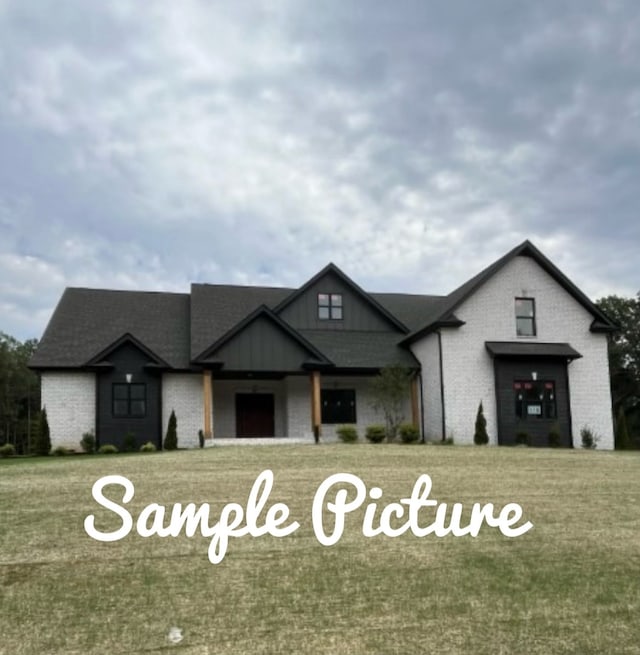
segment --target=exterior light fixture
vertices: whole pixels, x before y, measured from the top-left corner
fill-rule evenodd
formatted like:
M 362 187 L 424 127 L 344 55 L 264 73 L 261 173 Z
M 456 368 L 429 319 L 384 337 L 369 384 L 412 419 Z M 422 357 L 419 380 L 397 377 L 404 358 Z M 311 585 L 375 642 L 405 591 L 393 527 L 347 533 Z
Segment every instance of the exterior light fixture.
M 533 382 L 537 380 L 537 372 L 535 371 L 534 370 L 531 374 Z
M 131 373 L 127 373 L 125 376 L 126 380 L 126 381 L 129 385 L 132 381 L 132 375 Z

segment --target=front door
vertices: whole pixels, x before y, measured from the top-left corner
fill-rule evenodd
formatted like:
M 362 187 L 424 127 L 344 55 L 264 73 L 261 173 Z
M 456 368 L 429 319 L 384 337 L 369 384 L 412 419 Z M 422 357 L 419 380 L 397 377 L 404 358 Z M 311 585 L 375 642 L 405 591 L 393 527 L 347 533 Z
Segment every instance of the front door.
M 498 442 L 502 445 L 512 445 L 523 443 L 534 446 L 545 447 L 552 445 L 567 447 L 572 447 L 567 368 L 564 360 L 536 359 L 532 358 L 527 360 L 509 359 L 495 359 L 497 407 L 498 411 Z
M 236 437 L 273 437 L 275 434 L 274 405 L 274 395 L 266 393 L 238 393 L 235 398 L 236 410 Z

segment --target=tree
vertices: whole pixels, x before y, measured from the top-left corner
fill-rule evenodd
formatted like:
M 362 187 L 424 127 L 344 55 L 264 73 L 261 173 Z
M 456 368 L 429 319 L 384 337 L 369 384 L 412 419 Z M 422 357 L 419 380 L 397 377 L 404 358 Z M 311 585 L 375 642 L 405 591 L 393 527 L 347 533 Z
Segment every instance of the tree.
M 634 298 L 626 298 L 612 295 L 599 300 L 595 303 L 605 314 L 620 326 L 620 331 L 609 335 L 609 362 L 613 409 L 618 424 L 620 408 L 624 411 L 629 432 L 636 437 L 640 436 L 640 294 Z M 632 446 L 632 440 L 628 439 Z
M 44 406 L 40 414 L 38 431 L 36 437 L 36 441 L 34 445 L 34 453 L 37 455 L 49 455 L 51 448 L 50 433 L 46 409 Z
M 475 423 L 474 442 L 477 445 L 483 445 L 487 444 L 489 440 L 486 428 L 486 420 L 484 416 L 483 409 L 483 405 L 481 400 L 478 409 Z
M 620 405 L 616 419 L 615 440 L 615 449 L 622 450 L 630 449 L 632 445 L 629 435 L 624 407 Z
M 169 420 L 166 434 L 164 442 L 164 450 L 177 450 L 177 420 L 174 409 L 172 411 Z
M 385 421 L 387 438 L 390 442 L 395 438 L 400 425 L 404 420 L 404 410 L 410 391 L 411 378 L 413 374 L 411 370 L 401 366 L 395 365 L 382 368 L 379 374 L 371 381 L 372 407 L 377 411 L 382 411 Z

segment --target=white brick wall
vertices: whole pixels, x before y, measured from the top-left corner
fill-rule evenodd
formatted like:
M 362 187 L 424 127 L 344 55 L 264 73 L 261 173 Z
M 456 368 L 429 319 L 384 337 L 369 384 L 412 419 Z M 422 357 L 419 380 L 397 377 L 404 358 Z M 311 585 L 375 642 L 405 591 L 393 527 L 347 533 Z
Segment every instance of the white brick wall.
M 95 433 L 96 385 L 95 374 L 78 372 L 44 372 L 41 376 L 41 398 L 42 406 L 46 407 L 51 439 L 52 448 L 59 446 L 80 451 L 80 442 L 83 434 L 87 432 Z
M 290 437 L 307 440 L 312 443 L 314 439 L 311 422 L 311 384 L 309 375 L 291 376 L 285 379 L 286 399 L 286 434 Z
M 483 401 L 490 442 L 496 444 L 496 406 L 493 361 L 484 347 L 484 341 L 505 341 L 568 342 L 584 357 L 568 365 L 574 447 L 581 447 L 580 428 L 586 424 L 602 437 L 597 448 L 613 449 L 613 437 L 606 335 L 590 333 L 591 315 L 530 258 L 521 256 L 515 258 L 454 311 L 466 324 L 459 328 L 442 330 L 443 363 L 447 436 L 453 435 L 457 443 L 472 443 L 474 422 L 479 402 Z M 515 332 L 514 297 L 535 297 L 537 337 L 527 339 L 517 338 Z M 420 341 L 415 348 L 419 350 L 424 347 Z
M 176 412 L 178 440 L 178 446 L 182 448 L 199 447 L 198 431 L 204 428 L 203 377 L 201 373 L 165 373 L 162 378 L 162 441 L 166 434 L 168 423 L 172 410 Z
M 442 410 L 439 353 L 438 338 L 437 334 L 430 334 L 411 346 L 412 352 L 421 364 L 422 370 L 422 401 L 423 405 L 425 438 L 429 440 L 440 440 L 442 436 Z

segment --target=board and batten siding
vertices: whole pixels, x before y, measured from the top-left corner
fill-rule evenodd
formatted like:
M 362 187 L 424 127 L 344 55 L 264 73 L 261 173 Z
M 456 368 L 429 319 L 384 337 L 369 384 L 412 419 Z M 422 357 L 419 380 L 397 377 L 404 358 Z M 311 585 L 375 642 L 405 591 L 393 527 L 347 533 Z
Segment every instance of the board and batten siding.
M 598 449 L 612 449 L 614 444 L 606 335 L 589 332 L 593 316 L 533 260 L 525 256 L 517 256 L 509 262 L 454 311 L 456 316 L 466 323 L 461 328 L 442 328 L 442 348 L 447 436 L 452 435 L 457 443 L 473 443 L 474 422 L 479 402 L 483 403 L 490 443 L 497 443 L 496 403 L 493 360 L 485 348 L 485 341 L 539 342 L 567 342 L 583 356 L 568 364 L 568 369 L 573 446 L 581 446 L 580 429 L 586 425 L 600 436 Z M 535 297 L 537 337 L 517 338 L 514 309 L 514 297 Z M 414 348 L 420 349 L 420 341 Z
M 331 330 L 348 330 L 387 331 L 395 328 L 385 317 L 333 272 L 329 272 L 308 288 L 289 305 L 282 310 L 280 317 L 296 329 Z M 324 320 L 318 318 L 318 293 L 333 294 L 341 294 L 343 303 L 343 320 Z
M 84 433 L 90 432 L 95 434 L 96 422 L 96 381 L 94 373 L 76 372 L 41 372 L 41 406 L 46 407 L 52 448 L 60 446 L 77 451 L 81 451 L 80 442 Z

